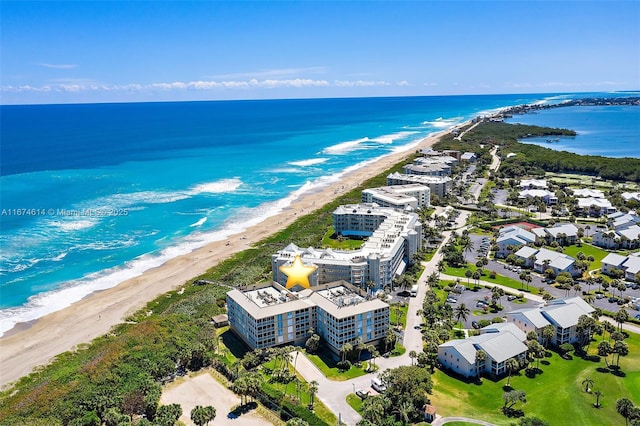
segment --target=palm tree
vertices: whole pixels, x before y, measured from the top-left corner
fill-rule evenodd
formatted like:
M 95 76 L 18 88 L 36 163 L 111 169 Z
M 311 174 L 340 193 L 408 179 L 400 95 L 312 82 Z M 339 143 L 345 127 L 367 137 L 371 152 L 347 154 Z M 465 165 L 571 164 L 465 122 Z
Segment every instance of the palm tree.
M 617 412 L 625 418 L 625 425 L 628 425 L 628 420 L 634 410 L 634 405 L 632 401 L 626 398 L 621 398 L 616 401 L 616 408 Z
M 596 395 L 596 400 L 595 407 L 598 408 L 600 407 L 600 402 L 599 404 L 600 399 L 603 395 L 603 393 L 599 390 L 598 390 L 594 392 L 595 397 Z
M 586 386 L 585 387 L 585 392 L 587 392 L 588 393 L 591 388 L 592 388 L 594 384 L 593 380 L 588 377 L 582 381 L 582 385 Z
M 319 384 L 316 380 L 312 380 L 309 384 L 309 389 L 310 401 L 310 405 L 311 409 L 313 409 L 315 396 L 317 393 L 319 388 Z
M 480 376 L 480 375 L 482 367 L 484 367 L 484 363 L 487 357 L 487 356 L 486 352 L 482 350 L 478 350 L 475 355 L 475 361 L 477 372 L 477 376 L 479 380 Z
M 411 364 L 413 367 L 414 363 L 414 360 L 417 356 L 417 352 L 415 350 L 411 350 L 409 353 L 409 357 L 411 358 Z
M 473 272 L 469 269 L 468 268 L 465 272 L 465 276 L 467 277 L 468 281 L 468 286 L 469 284 L 469 279 L 473 276 Z
M 517 359 L 513 358 L 509 358 L 505 363 L 505 367 L 506 367 L 508 373 L 508 377 L 507 386 L 510 387 L 510 380 L 512 373 L 518 369 L 519 367 L 519 363 Z
M 542 331 L 542 335 L 544 339 L 545 345 L 546 348 L 556 333 L 555 327 L 552 324 L 545 326 Z
M 440 260 L 437 264 L 438 275 L 438 279 L 440 278 L 440 274 L 446 270 L 446 265 L 444 261 L 445 260 Z
M 463 322 L 466 322 L 468 315 L 472 312 L 466 306 L 463 302 L 455 309 L 455 316 L 458 322 L 462 319 Z
M 402 420 L 402 425 L 406 425 L 410 423 L 409 419 L 409 415 L 412 413 L 413 409 L 411 402 L 407 401 L 403 401 L 398 408 L 398 413 L 399 413 Z
M 353 345 L 349 343 L 345 343 L 341 348 L 342 361 L 344 362 L 346 358 L 347 354 L 353 350 Z

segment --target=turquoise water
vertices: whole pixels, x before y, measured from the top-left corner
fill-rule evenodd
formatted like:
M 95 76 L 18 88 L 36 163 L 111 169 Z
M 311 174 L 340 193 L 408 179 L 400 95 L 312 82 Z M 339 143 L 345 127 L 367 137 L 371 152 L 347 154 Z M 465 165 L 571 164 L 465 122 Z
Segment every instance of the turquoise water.
M 95 291 L 108 288 L 179 255 L 242 230 L 284 209 L 298 195 L 338 180 L 342 174 L 393 152 L 412 149 L 425 136 L 502 107 L 542 101 L 555 102 L 573 96 L 593 95 L 534 95 L 449 96 L 431 97 L 158 103 L 18 106 L 0 106 L 1 167 L 0 266 L 0 334 L 17 324 L 65 307 Z

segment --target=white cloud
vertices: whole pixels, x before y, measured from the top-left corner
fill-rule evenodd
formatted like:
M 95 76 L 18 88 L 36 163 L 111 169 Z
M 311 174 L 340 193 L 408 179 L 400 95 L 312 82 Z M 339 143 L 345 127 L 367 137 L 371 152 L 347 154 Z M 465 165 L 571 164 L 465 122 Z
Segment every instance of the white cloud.
M 73 69 L 79 66 L 76 64 L 59 64 L 41 63 L 37 63 L 36 65 L 47 68 L 56 69 Z
M 275 77 L 297 76 L 297 75 L 310 73 L 317 74 L 327 73 L 327 68 L 320 66 L 321 67 L 289 68 L 268 70 L 249 72 L 239 73 L 221 74 L 209 76 L 212 80 L 225 80 L 248 79 L 253 79 Z
M 40 87 L 28 85 L 15 86 L 11 85 L 0 87 L 1 92 L 39 92 L 52 91 L 73 93 L 95 91 L 105 91 L 109 92 L 120 91 L 136 92 L 153 91 L 184 91 L 191 90 L 198 91 L 202 90 L 247 89 L 301 88 L 318 87 L 360 87 L 387 86 L 391 84 L 383 81 L 366 81 L 360 80 L 352 81 L 338 80 L 334 81 L 307 79 L 295 78 L 297 79 L 267 79 L 263 80 L 253 79 L 242 81 L 211 81 L 168 82 L 145 84 L 134 83 L 121 85 L 113 85 L 101 83 L 90 80 L 62 80 L 56 84 L 50 84 Z
M 411 84 L 404 80 L 402 81 L 400 81 L 396 83 L 398 87 L 399 86 L 405 87 L 412 86 Z

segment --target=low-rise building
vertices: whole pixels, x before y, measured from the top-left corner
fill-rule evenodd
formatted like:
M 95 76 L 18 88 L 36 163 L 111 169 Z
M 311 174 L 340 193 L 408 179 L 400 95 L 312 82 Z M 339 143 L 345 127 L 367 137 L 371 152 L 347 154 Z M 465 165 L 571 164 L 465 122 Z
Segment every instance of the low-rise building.
M 602 191 L 594 189 L 582 188 L 584 189 L 572 189 L 574 197 L 585 198 L 605 198 L 604 194 Z
M 555 333 L 551 340 L 552 344 L 559 346 L 565 343 L 573 343 L 577 341 L 579 336 L 577 327 L 580 316 L 585 315 L 589 315 L 595 311 L 593 307 L 579 297 L 572 297 L 570 298 L 558 299 L 550 301 L 543 307 L 521 309 L 507 313 L 507 322 L 515 324 L 519 329 L 526 333 L 533 331 L 537 333 L 540 341 L 542 341 L 542 329 L 551 324 L 555 328 Z
M 544 179 L 522 179 L 519 185 L 522 190 L 533 189 L 547 189 L 548 187 L 547 181 Z
M 553 242 L 556 242 L 561 245 L 570 245 L 575 244 L 578 238 L 578 227 L 571 223 L 566 223 L 564 224 L 559 224 L 551 227 L 543 228 L 536 228 L 531 231 L 536 235 L 536 242 L 549 245 Z
M 536 239 L 536 235 L 535 234 L 517 226 L 511 226 L 507 227 L 504 227 L 500 229 L 498 238 L 496 240 L 496 244 L 498 247 L 495 257 L 504 258 L 515 251 L 514 250 L 530 243 L 535 243 Z
M 581 214 L 597 217 L 610 214 L 616 212 L 617 208 L 612 205 L 610 201 L 604 198 L 594 198 L 590 197 L 588 198 L 577 198 L 577 209 L 583 213 Z
M 526 189 L 519 192 L 519 198 L 524 199 L 533 200 L 537 198 L 543 201 L 545 204 L 550 206 L 558 204 L 558 199 L 554 192 L 544 189 Z
M 581 273 L 575 266 L 575 259 L 568 255 L 544 248 L 537 248 L 525 246 L 518 250 L 515 254 L 516 259 L 522 259 L 524 266 L 533 268 L 536 272 L 543 273 L 550 267 L 556 275 L 566 271 L 573 276 L 577 276 Z
M 469 162 L 474 163 L 477 161 L 477 157 L 475 153 L 471 152 L 466 152 L 461 155 L 461 160 L 465 162 Z
M 522 359 L 526 356 L 527 346 L 523 343 L 527 336 L 512 324 L 503 323 L 490 325 L 480 330 L 481 334 L 464 339 L 455 339 L 438 346 L 438 361 L 446 368 L 465 377 L 475 377 L 483 373 L 487 373 L 493 376 L 500 376 L 506 373 L 506 361 L 511 358 Z M 481 350 L 486 354 L 486 359 L 482 361 L 476 359 L 476 353 Z
M 636 252 L 629 255 L 624 256 L 614 253 L 608 254 L 602 261 L 602 272 L 610 276 L 614 269 L 621 270 L 624 272 L 624 279 L 631 281 L 636 281 L 636 277 L 640 277 L 640 256 L 640 252 Z
M 621 196 L 625 202 L 633 201 L 637 203 L 640 203 L 640 192 L 622 192 Z
M 344 344 L 359 340 L 366 344 L 376 344 L 382 341 L 389 331 L 389 305 L 377 298 L 368 298 L 356 288 L 345 282 L 333 282 L 314 289 L 306 289 L 293 293 L 277 283 L 262 283 L 242 289 L 233 289 L 227 293 L 228 318 L 231 330 L 253 349 L 289 344 L 303 344 L 310 336 L 311 329 L 325 340 L 333 354 L 339 354 Z
M 370 204 L 374 203 L 382 207 L 390 207 L 404 210 L 411 209 L 415 210 L 424 207 L 430 207 L 430 190 L 428 186 L 417 184 L 410 184 L 408 185 L 399 185 L 365 189 L 362 193 L 362 202 Z

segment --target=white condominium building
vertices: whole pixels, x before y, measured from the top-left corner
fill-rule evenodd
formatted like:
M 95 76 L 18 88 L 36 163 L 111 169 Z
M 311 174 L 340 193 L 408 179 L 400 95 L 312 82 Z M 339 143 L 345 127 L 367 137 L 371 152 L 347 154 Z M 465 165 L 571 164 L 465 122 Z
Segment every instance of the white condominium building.
M 403 273 L 407 265 L 413 261 L 413 256 L 422 246 L 422 225 L 418 218 L 417 214 L 390 208 L 383 208 L 373 204 L 342 205 L 334 211 L 334 229 L 339 235 L 366 237 L 366 241 L 359 249 L 350 250 L 317 249 L 311 247 L 304 249 L 292 243 L 272 256 L 273 280 L 284 285 L 288 277 L 280 270 L 280 266 L 290 264 L 298 254 L 304 264 L 312 264 L 318 267 L 309 277 L 310 286 L 314 286 L 339 280 L 343 280 L 360 287 L 365 287 L 370 281 L 376 289 L 392 284 L 393 278 Z
M 444 196 L 452 189 L 452 179 L 447 176 L 433 176 L 409 174 L 403 174 L 396 172 L 387 176 L 387 185 L 395 185 L 418 184 L 424 185 L 429 187 L 432 195 L 437 195 L 439 198 Z
M 227 293 L 228 316 L 231 329 L 248 345 L 253 349 L 288 344 L 303 344 L 310 336 L 311 329 L 327 342 L 332 352 L 338 354 L 344 344 L 354 342 L 359 339 L 366 344 L 377 344 L 388 334 L 390 321 L 389 316 L 389 305 L 377 298 L 367 299 L 353 286 L 345 282 L 334 282 L 310 289 L 305 289 L 299 292 L 292 292 L 277 283 L 264 283 L 255 285 L 243 290 L 234 289 Z
M 411 184 L 407 185 L 399 185 L 365 189 L 362 193 L 362 203 L 374 203 L 382 207 L 388 207 L 406 210 L 410 208 L 414 210 L 423 207 L 428 207 L 430 204 L 430 190 L 428 186 L 417 184 Z

